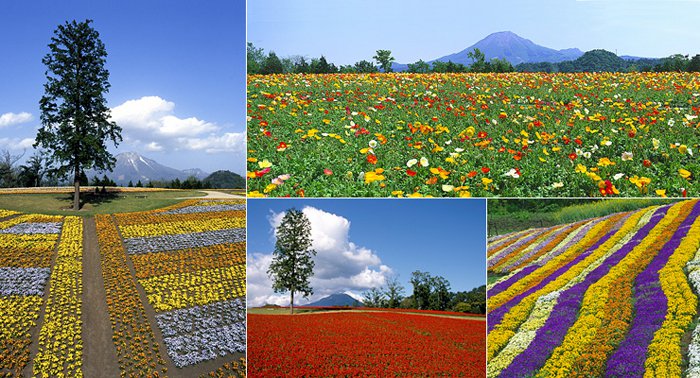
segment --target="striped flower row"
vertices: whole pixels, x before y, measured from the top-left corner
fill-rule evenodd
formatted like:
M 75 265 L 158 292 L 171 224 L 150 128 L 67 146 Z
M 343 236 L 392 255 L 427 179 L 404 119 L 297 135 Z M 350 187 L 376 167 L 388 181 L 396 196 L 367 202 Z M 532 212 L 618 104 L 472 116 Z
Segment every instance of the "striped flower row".
M 489 309 L 488 360 L 487 376 L 492 377 L 585 377 L 596 376 L 641 377 L 681 377 L 684 359 L 688 359 L 688 377 L 700 374 L 700 330 L 695 330 L 685 358 L 682 351 L 683 336 L 697 317 L 697 299 L 688 281 L 698 290 L 700 285 L 700 201 L 686 201 L 672 205 L 642 209 L 626 215 L 614 215 L 590 228 L 578 243 L 569 247 L 558 256 L 544 262 L 540 259 L 516 270 L 490 287 Z

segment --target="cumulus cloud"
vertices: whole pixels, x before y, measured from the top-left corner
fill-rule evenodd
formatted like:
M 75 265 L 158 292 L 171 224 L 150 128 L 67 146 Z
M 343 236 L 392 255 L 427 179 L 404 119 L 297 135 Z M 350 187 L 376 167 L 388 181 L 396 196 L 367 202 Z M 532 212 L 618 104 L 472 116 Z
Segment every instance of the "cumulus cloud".
M 129 100 L 111 109 L 112 120 L 122 127 L 125 142 L 142 146 L 148 151 L 183 150 L 203 151 L 207 153 L 232 152 L 240 152 L 244 150 L 245 138 L 244 133 L 222 133 L 220 126 L 194 117 L 180 118 L 174 114 L 175 104 L 158 96 L 146 96 L 138 99 Z
M 35 141 L 34 138 L 0 138 L 0 145 L 3 149 L 14 150 L 19 150 L 32 149 Z
M 371 249 L 357 245 L 348 239 L 351 222 L 342 216 L 307 206 L 302 210 L 311 223 L 312 248 L 316 251 L 314 274 L 310 281 L 315 294 L 309 300 L 303 299 L 297 303 L 305 304 L 334 293 L 345 292 L 356 298 L 361 298 L 357 293 L 373 287 L 383 286 L 392 274 L 391 268 L 383 264 L 379 256 Z M 248 303 L 252 306 L 258 306 L 267 303 L 282 305 L 289 305 L 289 293 L 282 295 L 274 293 L 271 288 L 271 281 L 267 275 L 267 270 L 272 260 L 272 253 L 254 253 L 248 256 L 247 276 L 248 282 Z M 274 230 L 280 223 L 285 213 L 274 213 L 269 217 L 270 231 L 274 235 Z
M 5 113 L 0 116 L 0 127 L 5 127 L 13 125 L 25 123 L 33 120 L 33 116 L 29 113 L 25 112 L 18 113 L 14 113 L 10 112 L 11 113 Z

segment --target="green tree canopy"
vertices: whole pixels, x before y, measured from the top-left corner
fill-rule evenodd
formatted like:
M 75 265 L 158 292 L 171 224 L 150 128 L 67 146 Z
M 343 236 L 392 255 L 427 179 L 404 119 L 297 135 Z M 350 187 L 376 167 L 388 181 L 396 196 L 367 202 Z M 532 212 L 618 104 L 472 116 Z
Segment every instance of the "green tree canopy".
M 115 159 L 107 149 L 106 142 L 111 140 L 116 146 L 121 140 L 121 128 L 114 122 L 110 120 L 110 112 L 104 96 L 110 88 L 109 73 L 105 67 L 107 52 L 98 32 L 90 26 L 91 20 L 80 22 L 72 21 L 58 26 L 48 46 L 50 51 L 42 60 L 46 68 L 46 82 L 44 86 L 44 94 L 40 101 L 42 127 L 38 131 L 34 147 L 40 146 L 48 151 L 51 161 L 56 164 L 56 172 L 63 177 L 72 171 L 75 190 L 73 210 L 79 210 L 80 177 L 86 167 L 106 171 L 114 167 Z
M 384 72 L 392 72 L 391 63 L 396 59 L 391 56 L 391 50 L 376 50 L 376 54 L 373 58 L 380 66 Z
M 306 297 L 314 293 L 309 281 L 313 273 L 314 264 L 313 257 L 317 253 L 311 248 L 312 242 L 310 221 L 300 210 L 290 209 L 286 213 L 276 231 L 276 243 L 272 261 L 267 272 L 273 282 L 273 290 L 279 293 L 290 292 L 290 311 L 293 315 L 294 296 L 297 292 Z

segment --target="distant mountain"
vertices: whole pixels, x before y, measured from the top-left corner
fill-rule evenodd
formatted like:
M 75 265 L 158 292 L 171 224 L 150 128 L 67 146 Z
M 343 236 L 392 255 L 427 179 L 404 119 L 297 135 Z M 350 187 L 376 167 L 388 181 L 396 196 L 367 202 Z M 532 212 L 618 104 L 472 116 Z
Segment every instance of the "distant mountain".
M 237 174 L 227 170 L 220 170 L 215 172 L 204 178 L 205 186 L 209 188 L 218 189 L 228 189 L 245 188 L 246 183 L 244 178 Z
M 572 48 L 557 50 L 541 46 L 510 31 L 504 31 L 491 34 L 474 44 L 459 52 L 441 57 L 427 62 L 430 63 L 437 61 L 446 62 L 450 61 L 468 66 L 472 64 L 472 60 L 467 55 L 477 48 L 484 53 L 486 60 L 489 61 L 494 58 L 504 59 L 515 65 L 520 63 L 539 62 L 559 62 L 569 60 L 573 60 L 583 55 L 582 51 L 576 48 Z M 402 71 L 407 69 L 407 64 L 401 64 L 397 63 L 391 66 L 396 71 Z
M 349 295 L 344 293 L 337 293 L 320 299 L 305 306 L 342 306 L 359 307 L 363 306 L 362 302 L 361 302 Z
M 101 177 L 105 174 L 119 185 L 126 185 L 130 181 L 135 184 L 140 181 L 145 185 L 150 181 L 158 180 L 163 181 L 168 181 L 176 179 L 184 180 L 193 175 L 199 179 L 206 178 L 209 174 L 199 169 L 194 169 L 180 170 L 165 166 L 153 160 L 140 155 L 134 152 L 126 152 L 116 155 L 116 163 L 111 172 L 99 172 L 92 170 L 85 171 L 87 176 L 90 180 L 95 176 Z

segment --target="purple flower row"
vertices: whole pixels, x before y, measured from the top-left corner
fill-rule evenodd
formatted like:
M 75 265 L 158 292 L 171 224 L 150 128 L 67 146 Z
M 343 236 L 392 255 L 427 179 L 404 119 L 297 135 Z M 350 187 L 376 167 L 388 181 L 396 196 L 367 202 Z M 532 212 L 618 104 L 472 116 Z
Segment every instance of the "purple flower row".
M 664 267 L 673 253 L 680 245 L 682 240 L 687 234 L 693 223 L 700 214 L 700 203 L 696 202 L 690 214 L 676 230 L 669 241 L 664 245 L 644 271 L 636 277 L 634 288 L 634 310 L 635 316 L 627 334 L 617 349 L 608 359 L 606 371 L 606 376 L 619 377 L 642 377 L 645 371 L 644 364 L 646 359 L 648 347 L 653 338 L 654 334 L 663 324 L 668 308 L 668 301 L 661 287 L 659 276 L 659 270 Z
M 574 259 L 565 264 L 554 272 L 546 277 L 535 286 L 521 293 L 499 307 L 490 312 L 487 317 L 488 330 L 491 331 L 498 324 L 502 321 L 504 316 L 515 306 L 521 302 L 525 298 L 543 288 L 548 284 L 558 278 L 572 267 L 582 261 L 618 231 L 621 223 L 617 222 L 608 232 L 584 252 L 575 257 Z M 631 215 L 629 214 L 621 219 L 622 221 Z
M 646 237 L 653 228 L 664 216 L 669 207 L 657 209 L 648 223 L 638 230 L 634 237 L 621 248 L 610 256 L 599 266 L 589 273 L 583 281 L 561 292 L 557 303 L 552 310 L 550 317 L 546 320 L 544 325 L 537 331 L 535 337 L 526 350 L 514 358 L 510 365 L 500 373 L 502 377 L 514 377 L 531 376 L 545 364 L 555 348 L 561 344 L 566 334 L 577 318 L 584 294 L 590 286 L 606 275 L 612 267 L 616 265 Z M 602 239 L 586 252 L 592 251 L 602 243 Z M 606 237 L 612 236 L 613 230 L 608 233 Z

